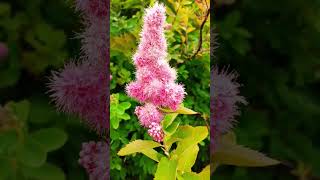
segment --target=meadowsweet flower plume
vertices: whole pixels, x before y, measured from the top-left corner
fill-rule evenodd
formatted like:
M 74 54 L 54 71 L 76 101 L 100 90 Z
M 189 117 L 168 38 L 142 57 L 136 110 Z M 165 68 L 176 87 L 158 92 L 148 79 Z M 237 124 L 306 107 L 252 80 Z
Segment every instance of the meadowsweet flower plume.
M 183 85 L 175 83 L 177 77 L 176 70 L 171 67 L 167 61 L 167 45 L 164 33 L 164 29 L 169 27 L 165 22 L 166 18 L 164 4 L 155 3 L 152 7 L 146 9 L 144 16 L 144 22 L 141 34 L 140 35 L 140 43 L 136 52 L 133 57 L 133 61 L 136 68 L 136 80 L 128 84 L 126 88 L 126 91 L 129 96 L 134 98 L 145 105 L 141 107 L 137 107 L 136 112 L 141 124 L 147 128 L 151 123 L 153 127 L 149 127 L 149 134 L 157 141 L 162 141 L 163 135 L 160 124 L 162 117 L 156 107 L 162 107 L 169 108 L 173 110 L 176 110 L 183 100 L 186 94 Z
M 238 104 L 247 104 L 247 103 L 244 97 L 239 95 L 239 90 L 240 84 L 236 82 L 237 73 L 233 72 L 229 72 L 227 68 L 220 70 L 215 66 L 211 71 L 211 89 L 211 93 L 210 97 L 211 97 L 210 101 L 211 121 L 211 149 L 214 151 L 217 145 L 217 139 L 222 135 L 226 133 L 231 129 L 236 121 L 234 117 L 240 114 L 238 107 Z
M 161 124 L 160 123 L 163 117 L 163 114 L 159 111 L 155 105 L 148 103 L 147 103 L 143 106 L 137 106 L 135 110 L 135 114 L 137 115 L 141 125 L 148 128 L 148 127 L 153 123 Z

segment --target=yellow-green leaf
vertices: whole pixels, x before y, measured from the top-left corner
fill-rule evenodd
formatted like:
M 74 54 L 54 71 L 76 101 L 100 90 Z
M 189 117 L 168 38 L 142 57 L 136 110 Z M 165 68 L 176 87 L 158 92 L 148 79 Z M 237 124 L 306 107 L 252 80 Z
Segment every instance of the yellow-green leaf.
M 280 162 L 276 160 L 270 158 L 261 153 L 239 145 L 222 141 L 219 143 L 219 147 L 217 150 L 212 156 L 212 158 L 213 162 L 217 162 L 221 164 L 240 166 L 253 167 L 258 167 L 274 165 L 279 164 Z
M 171 149 L 169 148 L 173 145 L 172 144 L 178 141 L 183 141 L 187 142 L 183 144 L 188 145 L 192 145 L 196 144 L 200 142 L 208 136 L 208 131 L 206 127 L 204 126 L 193 127 L 188 125 L 184 126 L 181 126 L 177 129 L 175 133 L 168 137 L 165 137 L 164 142 L 166 149 Z
M 166 157 L 162 157 L 158 165 L 154 180 L 176 180 L 177 172 L 177 160 L 175 159 L 167 159 Z
M 165 129 L 170 126 L 173 121 L 174 121 L 178 114 L 179 113 L 168 113 L 170 114 L 166 114 L 162 122 L 162 127 Z
M 178 155 L 178 170 L 182 171 L 183 172 L 191 172 L 191 169 L 195 162 L 197 157 L 198 151 L 199 153 L 199 148 L 197 144 L 190 146 L 181 153 L 179 157 Z
M 146 152 L 146 150 L 161 146 L 162 145 L 154 141 L 146 140 L 136 140 L 134 141 L 133 141 L 128 144 L 118 152 L 119 157 L 120 156 L 123 156 L 139 152 L 142 153 L 142 152 Z
M 205 139 L 208 135 L 208 130 L 206 126 L 196 126 L 198 127 L 186 126 L 192 129 L 192 133 L 187 136 L 187 137 L 183 139 L 179 142 L 179 146 L 177 147 L 176 152 L 178 155 L 182 153 L 183 153 L 184 150 L 189 148 L 189 147 L 199 143 Z
M 157 162 L 159 162 L 159 160 L 164 156 L 153 149 L 144 149 L 140 152 L 142 153 L 148 157 L 152 159 Z
M 201 180 L 209 180 L 210 178 L 210 165 L 208 165 L 199 173 L 200 179 Z
M 176 131 L 180 124 L 181 121 L 182 120 L 178 119 L 172 123 L 171 124 L 171 125 L 164 129 L 163 130 L 166 136 L 170 136 Z
M 183 114 L 190 115 L 199 114 L 199 113 L 192 110 L 188 108 L 184 107 L 184 106 L 182 103 L 176 111 L 173 111 L 169 109 L 164 108 L 160 108 L 160 110 L 166 113 L 174 113 Z
M 199 114 L 199 113 L 192 110 L 183 106 L 182 104 L 175 112 L 181 114 L 185 114 L 190 115 Z
M 193 172 L 185 172 L 187 173 L 183 173 L 180 179 L 179 177 L 178 180 L 200 180 L 200 179 L 199 175 Z

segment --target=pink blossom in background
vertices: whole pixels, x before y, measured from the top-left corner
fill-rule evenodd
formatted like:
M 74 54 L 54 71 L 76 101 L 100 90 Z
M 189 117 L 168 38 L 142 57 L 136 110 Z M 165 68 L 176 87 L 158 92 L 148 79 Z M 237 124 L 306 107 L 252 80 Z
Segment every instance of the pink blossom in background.
M 164 29 L 170 29 L 170 25 L 166 24 L 165 8 L 163 4 L 155 3 L 154 7 L 147 8 L 145 11 L 143 28 L 140 37 L 140 41 L 137 52 L 133 55 L 133 61 L 136 68 L 136 80 L 130 83 L 126 87 L 126 91 L 129 96 L 134 98 L 145 105 L 137 107 L 135 112 L 139 119 L 140 123 L 144 126 L 149 128 L 148 133 L 154 140 L 159 142 L 162 141 L 164 135 L 160 123 L 163 117 L 163 115 L 157 109 L 157 107 L 162 107 L 169 108 L 173 110 L 176 110 L 183 100 L 186 94 L 183 85 L 176 83 L 177 74 L 175 69 L 170 66 L 167 59 L 167 45 L 164 33 Z
M 102 68 L 103 71 L 105 71 L 106 65 L 106 58 L 109 57 L 108 52 L 108 45 L 109 39 L 108 26 L 109 22 L 108 13 L 109 5 L 108 1 L 104 0 L 76 0 L 76 10 L 81 12 L 83 17 L 84 31 L 78 36 L 81 40 L 82 45 L 81 52 L 82 50 L 82 55 L 81 59 L 94 66 L 94 68 Z
M 239 90 L 240 84 L 236 82 L 236 78 L 238 77 L 237 73 L 233 71 L 229 72 L 227 68 L 220 70 L 215 66 L 211 71 L 211 93 L 210 97 L 211 97 L 210 101 L 211 121 L 211 149 L 214 150 L 217 144 L 216 145 L 217 138 L 226 133 L 231 129 L 236 121 L 234 117 L 240 114 L 238 107 L 238 104 L 247 104 L 247 103 L 244 97 L 239 95 Z
M 54 72 L 49 85 L 51 94 L 50 96 L 55 102 L 60 111 L 78 115 L 79 117 L 83 118 L 86 123 L 93 129 L 102 134 L 106 134 L 108 129 L 107 109 L 107 94 L 105 90 L 107 85 L 106 82 L 106 76 L 104 73 L 96 72 L 92 70 L 88 72 L 88 65 L 84 64 L 76 65 L 74 63 L 70 63 L 65 66 L 63 70 L 58 72 Z
M 1 42 L 0 43 L 0 61 L 5 59 L 8 55 L 8 50 L 9 52 L 7 45 Z
M 108 14 L 109 5 L 108 1 L 104 0 L 76 0 L 76 9 L 84 14 L 89 17 L 96 18 L 104 18 L 109 15 Z
M 107 1 L 93 0 L 76 0 L 76 10 L 80 11 L 83 17 L 84 31 L 80 35 L 82 44 L 81 51 L 81 55 L 79 63 L 69 63 L 61 70 L 57 72 L 54 72 L 49 85 L 51 96 L 60 110 L 69 113 L 77 115 L 83 119 L 89 126 L 100 134 L 107 134 L 109 126 L 109 110 L 108 95 L 107 95 L 110 78 L 108 75 L 108 67 L 107 69 L 109 54 L 108 45 L 109 35 L 107 25 L 109 20 L 108 15 L 108 5 Z
M 89 179 L 92 180 L 108 180 L 109 178 L 109 173 L 108 175 L 109 169 L 109 154 L 108 150 L 109 148 L 106 142 L 96 142 L 90 141 L 90 142 L 82 144 L 82 149 L 79 154 L 80 155 L 79 164 L 84 167 L 89 175 Z
M 72 62 L 67 64 L 63 69 L 52 73 L 49 85 L 51 96 L 59 110 L 68 113 L 77 115 L 92 129 L 101 135 L 108 135 L 109 127 L 109 97 L 108 93 L 109 89 L 108 85 L 113 76 L 109 75 L 108 67 L 109 59 L 109 33 L 108 29 L 109 19 L 109 2 L 105 0 L 75 0 L 75 9 L 81 13 L 83 19 L 84 31 L 77 36 L 81 39 L 82 44 L 80 58 L 77 64 Z M 81 152 L 79 162 L 86 170 L 89 175 L 90 180 L 104 180 L 109 179 L 109 159 L 108 146 L 107 142 L 91 142 L 87 143 L 83 143 Z

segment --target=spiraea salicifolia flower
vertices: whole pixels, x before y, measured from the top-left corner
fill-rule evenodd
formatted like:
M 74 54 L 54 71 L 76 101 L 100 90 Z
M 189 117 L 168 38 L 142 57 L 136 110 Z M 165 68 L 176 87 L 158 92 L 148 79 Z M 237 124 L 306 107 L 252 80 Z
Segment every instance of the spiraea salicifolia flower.
M 140 43 L 136 52 L 133 57 L 134 64 L 136 68 L 136 80 L 127 85 L 126 90 L 128 95 L 145 104 L 145 105 L 136 109 L 136 113 L 142 125 L 147 127 L 151 122 L 152 126 L 148 132 L 156 141 L 162 141 L 163 135 L 160 123 L 162 116 L 156 107 L 162 107 L 169 108 L 173 110 L 176 110 L 182 102 L 186 94 L 183 86 L 175 82 L 177 77 L 176 70 L 171 67 L 170 66 L 167 60 L 167 45 L 164 33 L 164 28 L 167 28 L 165 10 L 165 8 L 162 4 L 157 3 L 152 7 L 146 9 L 144 17 L 144 22 L 142 31 L 140 35 Z M 148 112 L 145 114 L 142 112 Z
M 157 106 L 168 107 L 175 111 L 183 100 L 185 93 L 183 86 L 179 84 L 175 83 L 176 79 L 176 71 L 172 68 L 169 65 L 166 58 L 167 54 L 167 46 L 164 34 L 165 18 L 165 7 L 161 4 L 156 3 L 153 7 L 146 9 L 143 28 L 138 49 L 133 58 L 136 69 L 136 81 L 130 83 L 127 87 L 127 91 L 128 95 L 142 102 L 147 102 L 152 103 Z
M 110 78 L 107 71 L 108 57 L 108 39 L 109 37 L 107 29 L 108 17 L 108 5 L 107 1 L 93 0 L 76 0 L 76 9 L 81 12 L 83 17 L 84 31 L 80 35 L 82 46 L 82 53 L 80 59 L 77 64 L 73 63 L 69 63 L 61 70 L 57 72 L 54 72 L 49 85 L 51 96 L 60 110 L 69 113 L 77 115 L 86 122 L 89 126 L 100 134 L 107 134 L 109 126 L 109 116 L 107 115 L 109 110 L 108 103 L 107 89 Z
M 92 142 L 84 143 L 82 145 L 82 149 L 79 154 L 80 155 L 79 164 L 85 168 L 89 176 L 89 180 L 108 180 L 109 178 L 109 158 L 108 147 L 107 143 L 103 142 L 96 142 L 90 141 Z
M 147 103 L 143 105 L 145 106 L 137 106 L 135 110 L 135 114 L 137 115 L 141 125 L 148 128 L 152 123 L 160 124 L 161 121 L 163 117 L 163 114 L 158 110 L 156 106 L 150 103 Z
M 227 68 L 220 70 L 215 66 L 211 71 L 211 93 L 210 97 L 211 97 L 210 101 L 211 121 L 211 149 L 214 150 L 217 145 L 217 139 L 222 135 L 226 133 L 233 127 L 235 122 L 236 122 L 235 117 L 240 114 L 238 106 L 240 104 L 247 104 L 247 103 L 244 97 L 239 95 L 239 90 L 240 84 L 236 82 L 237 73 L 233 71 L 229 72 Z

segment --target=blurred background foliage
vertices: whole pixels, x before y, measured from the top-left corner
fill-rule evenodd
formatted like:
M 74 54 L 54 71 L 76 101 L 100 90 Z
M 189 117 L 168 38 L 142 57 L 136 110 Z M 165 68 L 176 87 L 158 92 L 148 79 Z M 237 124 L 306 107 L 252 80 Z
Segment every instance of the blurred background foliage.
M 135 0 L 113 0 L 111 3 L 110 28 L 110 70 L 112 75 L 111 86 L 110 132 L 111 149 L 110 176 L 114 179 L 152 179 L 156 169 L 156 162 L 141 154 L 137 154 L 133 156 L 119 157 L 116 153 L 125 145 L 134 140 L 139 139 L 151 139 L 147 133 L 146 129 L 141 127 L 134 112 L 135 107 L 139 104 L 125 94 L 125 85 L 135 78 L 135 70 L 132 61 L 132 57 L 136 50 L 139 42 L 139 33 L 142 27 L 144 9 L 155 1 Z M 185 106 L 201 113 L 199 116 L 178 116 L 184 124 L 201 125 L 206 125 L 205 119 L 209 123 L 209 112 L 210 96 L 209 92 L 210 78 L 210 22 L 208 18 L 202 29 L 202 45 L 201 50 L 194 56 L 199 46 L 200 36 L 200 26 L 204 21 L 211 3 L 207 0 L 198 1 L 188 0 L 167 0 L 165 1 L 158 1 L 166 4 L 167 16 L 167 23 L 172 25 L 171 29 L 166 31 L 166 36 L 168 44 L 168 57 L 170 65 L 176 68 L 178 73 L 178 81 L 184 84 L 188 94 L 184 102 Z M 200 172 L 209 162 L 209 139 L 206 139 L 201 145 L 197 161 L 198 162 L 194 167 L 193 171 Z
M 78 163 L 79 154 L 82 142 L 98 139 L 94 132 L 89 132 L 87 127 L 80 123 L 79 119 L 62 113 L 58 113 L 49 98 L 47 85 L 51 70 L 62 68 L 63 64 L 70 59 L 77 59 L 80 51 L 80 44 L 79 39 L 75 38 L 75 32 L 81 32 L 82 27 L 79 14 L 75 13 L 71 6 L 73 2 L 62 0 L 51 1 L 39 0 L 1 0 L 0 5 L 0 41 L 6 43 L 9 49 L 9 56 L 0 62 L 0 180 L 22 180 L 26 179 L 39 180 L 61 180 L 66 179 L 81 180 L 88 179 L 85 171 Z
M 275 1 L 263 0 L 259 1 L 249 0 L 216 0 L 214 6 L 214 16 L 211 20 L 217 34 L 217 48 L 211 64 L 230 65 L 230 69 L 236 70 L 240 76 L 239 80 L 242 85 L 241 94 L 247 98 L 249 105 L 243 109 L 236 131 L 239 143 L 260 151 L 272 157 L 282 161 L 286 165 L 266 168 L 241 168 L 226 166 L 220 166 L 212 179 L 241 179 L 252 180 L 256 179 L 265 180 L 289 180 L 298 179 L 303 180 L 320 179 L 320 145 L 319 136 L 320 100 L 319 96 L 320 74 L 320 2 L 315 0 L 304 1 L 296 0 L 285 0 Z

